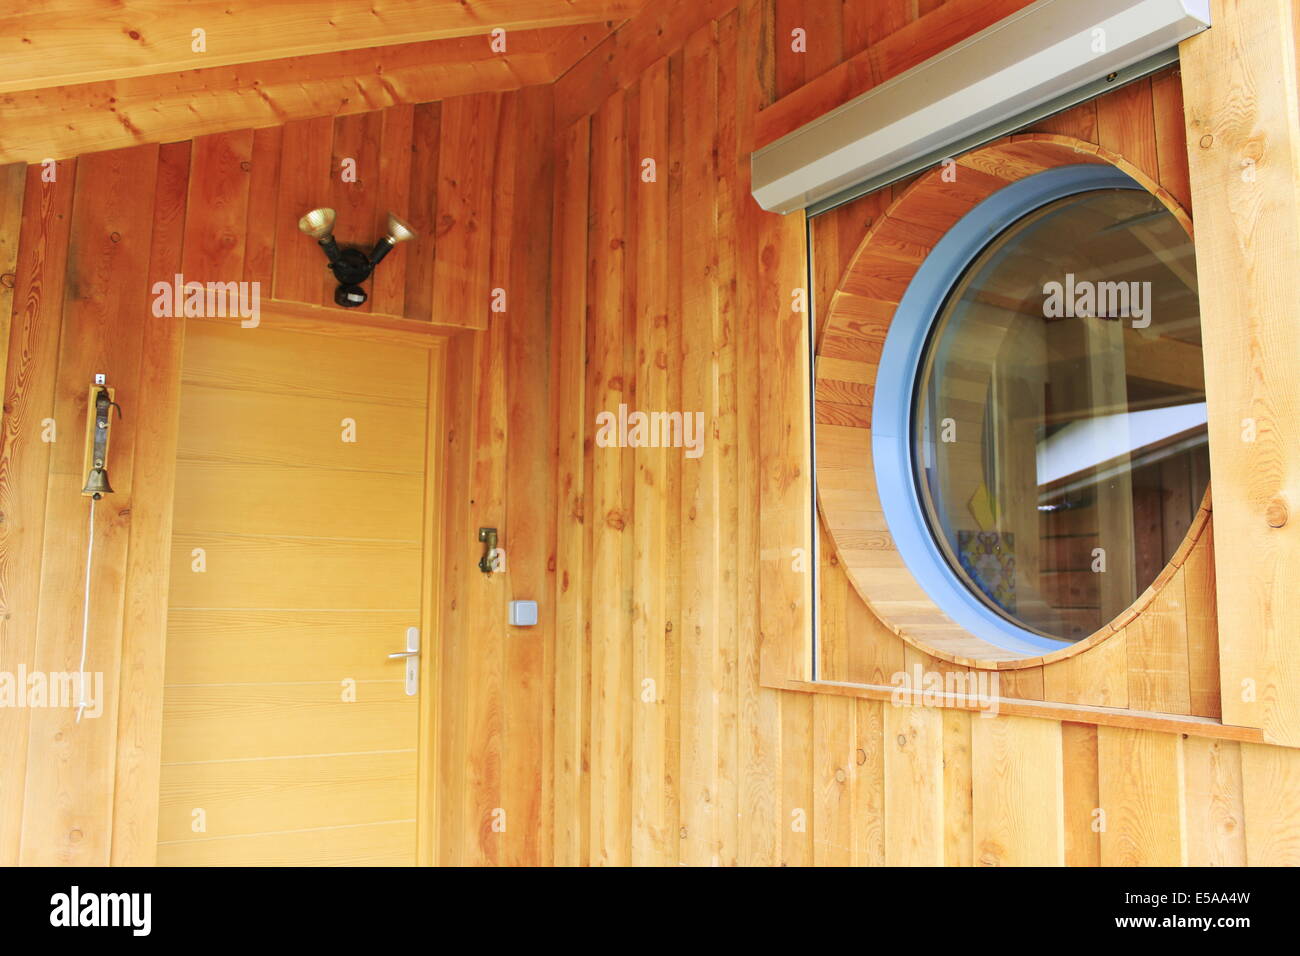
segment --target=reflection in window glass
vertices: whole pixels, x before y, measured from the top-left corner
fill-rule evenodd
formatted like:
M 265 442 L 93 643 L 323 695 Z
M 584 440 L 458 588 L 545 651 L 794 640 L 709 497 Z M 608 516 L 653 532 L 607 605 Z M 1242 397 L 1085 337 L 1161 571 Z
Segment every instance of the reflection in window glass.
M 931 333 L 915 397 L 914 444 L 918 483 L 932 531 L 955 572 L 973 592 L 1005 618 L 1043 635 L 1071 642 L 1087 636 L 1121 613 L 1160 573 L 1184 538 L 1209 481 L 1205 396 L 1196 273 L 1192 242 L 1176 219 L 1149 192 L 1106 188 L 1061 199 L 1023 217 L 991 242 L 955 285 Z

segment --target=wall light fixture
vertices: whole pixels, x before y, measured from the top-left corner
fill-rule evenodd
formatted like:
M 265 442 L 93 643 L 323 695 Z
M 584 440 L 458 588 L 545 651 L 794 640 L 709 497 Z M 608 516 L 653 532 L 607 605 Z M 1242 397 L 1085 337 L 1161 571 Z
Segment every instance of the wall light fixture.
M 299 230 L 318 241 L 328 260 L 330 269 L 339 283 L 334 294 L 335 303 L 344 308 L 355 308 L 367 301 L 367 294 L 360 286 L 389 252 L 399 243 L 415 238 L 416 233 L 408 224 L 391 212 L 387 215 L 386 235 L 380 238 L 368 253 L 361 247 L 339 245 L 333 235 L 335 212 L 332 208 L 320 207 L 310 211 L 299 219 Z

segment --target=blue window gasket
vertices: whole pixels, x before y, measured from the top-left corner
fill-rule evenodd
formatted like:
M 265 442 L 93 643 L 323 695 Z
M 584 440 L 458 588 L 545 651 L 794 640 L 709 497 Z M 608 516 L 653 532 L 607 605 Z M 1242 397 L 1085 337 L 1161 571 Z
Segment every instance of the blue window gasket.
M 1020 626 L 994 611 L 957 576 L 932 533 L 920 495 L 913 451 L 914 404 L 918 378 L 929 340 L 949 295 L 974 261 L 997 236 L 1026 215 L 1053 201 L 1084 192 L 1118 188 L 1147 190 L 1117 167 L 1106 164 L 1075 164 L 1049 169 L 1007 185 L 978 204 L 949 230 L 922 263 L 898 305 L 881 354 L 872 409 L 872 458 L 878 492 L 890 534 L 907 567 L 930 598 L 956 623 L 983 640 L 1007 650 L 1034 656 L 1070 645 Z

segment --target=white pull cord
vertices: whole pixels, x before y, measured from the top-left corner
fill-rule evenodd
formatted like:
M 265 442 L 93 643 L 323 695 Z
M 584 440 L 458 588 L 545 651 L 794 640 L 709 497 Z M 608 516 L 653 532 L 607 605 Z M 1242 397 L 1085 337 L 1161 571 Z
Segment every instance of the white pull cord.
M 88 542 L 85 573 L 85 586 L 83 602 L 83 629 L 80 664 L 78 672 L 79 694 L 78 708 L 76 722 L 79 723 L 88 704 L 86 697 L 86 665 L 90 616 L 91 570 L 94 547 L 94 515 L 97 496 L 90 496 Z

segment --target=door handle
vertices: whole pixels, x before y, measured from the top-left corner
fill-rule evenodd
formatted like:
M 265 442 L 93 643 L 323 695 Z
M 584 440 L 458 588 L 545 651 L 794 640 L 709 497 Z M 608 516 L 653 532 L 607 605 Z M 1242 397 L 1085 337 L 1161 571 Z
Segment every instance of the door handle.
M 419 651 L 420 633 L 418 627 L 408 627 L 406 631 L 406 650 L 399 652 L 392 652 L 387 655 L 389 660 L 405 660 L 405 693 L 409 696 L 415 696 L 419 689 Z

